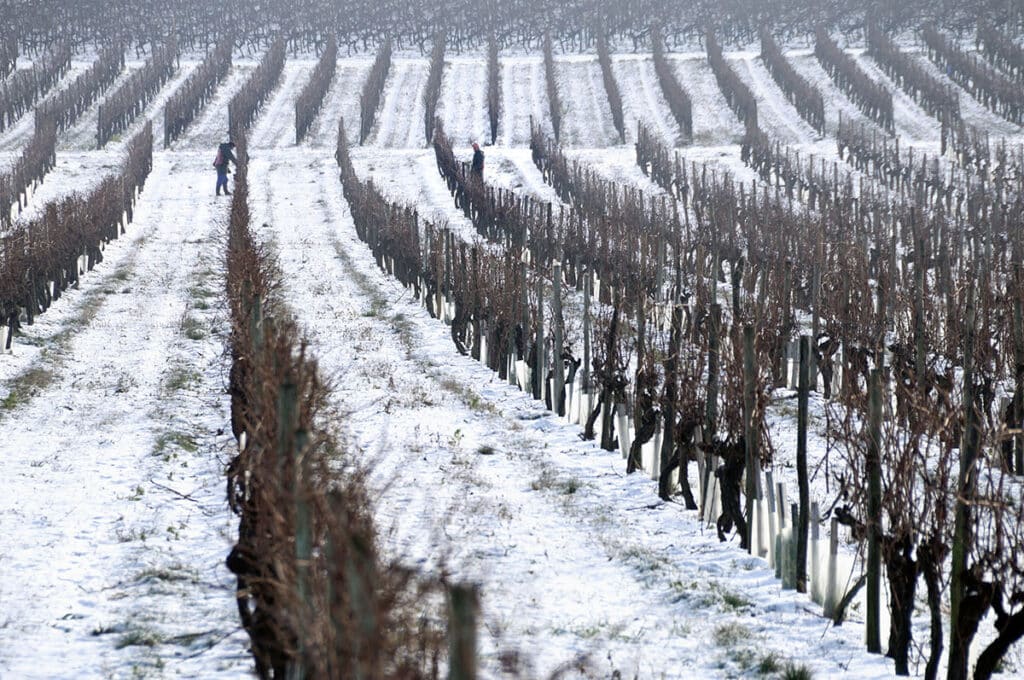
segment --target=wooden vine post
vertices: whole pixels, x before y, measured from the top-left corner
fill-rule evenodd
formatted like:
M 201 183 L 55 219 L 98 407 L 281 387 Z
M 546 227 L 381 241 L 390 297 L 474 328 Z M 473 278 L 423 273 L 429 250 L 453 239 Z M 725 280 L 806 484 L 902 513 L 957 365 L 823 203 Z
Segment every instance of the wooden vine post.
M 533 392 L 534 398 L 540 400 L 544 398 L 544 389 L 546 380 L 545 369 L 546 369 L 544 323 L 544 285 L 543 278 L 538 275 L 536 283 L 537 307 L 535 340 L 536 362 L 534 369 Z
M 748 528 L 745 547 L 753 554 L 757 549 L 749 539 L 754 525 L 753 518 L 759 471 L 757 451 L 757 433 L 754 424 L 756 403 L 755 398 L 756 369 L 754 355 L 755 330 L 753 325 L 748 323 L 743 328 L 743 393 L 746 482 L 745 488 L 746 500 L 746 513 Z
M 563 398 L 564 382 L 562 354 L 563 342 L 563 324 L 561 304 L 561 295 L 562 277 L 561 266 L 560 262 L 554 262 L 552 266 L 553 293 L 552 300 L 553 311 L 552 326 L 554 343 L 552 360 L 553 368 L 553 395 L 552 399 L 553 409 L 560 416 L 565 416 L 565 403 Z
M 708 326 L 708 400 L 705 406 L 705 427 L 703 427 L 703 440 L 708 450 L 705 454 L 705 473 L 700 481 L 700 490 L 706 490 L 712 474 L 711 453 L 711 444 L 715 439 L 715 424 L 718 420 L 718 389 L 719 331 L 722 320 L 722 306 L 717 303 L 711 305 L 711 313 Z M 701 511 L 709 499 L 701 497 L 700 502 Z M 701 491 L 701 496 L 706 494 Z
M 473 680 L 477 679 L 476 656 L 476 614 L 478 606 L 478 596 L 476 586 L 454 585 L 449 588 L 449 680 Z
M 584 352 L 582 371 L 582 392 L 585 396 L 590 394 L 590 377 L 592 348 L 591 343 L 591 315 L 590 311 L 592 291 L 592 274 L 588 268 L 584 276 L 583 288 L 584 292 L 583 323 L 583 330 Z M 589 409 L 590 405 L 589 398 L 582 401 Z M 589 410 L 587 416 L 589 417 Z
M 808 336 L 802 334 L 800 338 L 799 363 L 797 463 L 799 502 L 799 514 L 796 526 L 797 534 L 796 569 L 796 591 L 803 593 L 807 592 L 807 562 L 809 511 L 810 507 L 807 456 L 808 406 L 809 390 L 810 345 Z
M 951 553 L 950 606 L 950 621 L 949 680 L 959 680 L 967 678 L 970 631 L 963 631 L 960 624 L 961 609 L 966 593 L 965 575 L 971 539 L 969 526 L 971 521 L 970 500 L 973 495 L 975 482 L 974 467 L 979 448 L 977 418 L 974 406 L 974 380 L 975 302 L 974 278 L 968 276 L 969 283 L 966 293 L 966 320 L 963 367 L 963 415 L 964 423 L 955 517 L 954 537 Z
M 871 370 L 869 387 L 868 437 L 866 463 L 869 490 L 867 527 L 868 537 L 867 568 L 867 601 L 866 624 L 867 650 L 872 653 L 881 653 L 880 624 L 881 566 L 880 538 L 881 528 L 881 427 L 882 401 L 881 368 Z

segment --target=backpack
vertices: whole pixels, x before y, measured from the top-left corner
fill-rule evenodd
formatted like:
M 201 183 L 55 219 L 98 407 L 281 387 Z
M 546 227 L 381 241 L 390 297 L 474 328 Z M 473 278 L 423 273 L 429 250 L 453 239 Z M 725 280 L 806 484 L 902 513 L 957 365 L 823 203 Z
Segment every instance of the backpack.
M 222 151 L 221 149 L 218 149 L 217 155 L 213 164 L 214 167 L 220 167 L 224 163 Z

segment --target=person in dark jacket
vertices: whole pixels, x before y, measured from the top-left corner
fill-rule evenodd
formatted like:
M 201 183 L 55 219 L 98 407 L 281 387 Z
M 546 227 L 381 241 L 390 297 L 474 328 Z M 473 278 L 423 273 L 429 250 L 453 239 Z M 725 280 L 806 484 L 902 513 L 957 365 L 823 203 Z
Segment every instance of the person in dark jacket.
M 216 195 L 219 196 L 223 186 L 225 196 L 230 194 L 228 187 L 229 163 L 233 163 L 237 166 L 237 160 L 233 153 L 234 143 L 229 141 L 219 145 L 217 155 L 214 163 L 217 173 Z
M 472 144 L 474 151 L 472 162 L 471 171 L 476 178 L 481 180 L 483 179 L 484 161 L 484 154 L 477 143 L 475 142 Z

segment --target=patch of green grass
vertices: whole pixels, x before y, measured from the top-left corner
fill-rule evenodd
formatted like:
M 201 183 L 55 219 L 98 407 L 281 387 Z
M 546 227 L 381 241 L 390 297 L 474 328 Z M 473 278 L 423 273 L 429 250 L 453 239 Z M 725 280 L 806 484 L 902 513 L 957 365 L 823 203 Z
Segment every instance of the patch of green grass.
M 757 672 L 762 675 L 770 675 L 778 673 L 782 670 L 782 663 L 778 656 L 773 651 L 767 655 L 763 656 L 757 666 Z
M 729 651 L 729 656 L 738 667 L 744 672 L 749 670 L 755 666 L 757 662 L 757 654 L 755 650 L 748 647 L 734 647 Z
M 539 477 L 533 480 L 530 485 L 532 490 L 537 491 L 555 491 L 567 495 L 573 495 L 579 490 L 584 487 L 584 483 L 576 477 L 560 478 L 550 469 L 544 468 Z
M 749 639 L 751 635 L 750 629 L 745 625 L 735 622 L 730 622 L 718 625 L 713 633 L 713 637 L 715 644 L 721 647 L 729 648 L 737 646 L 739 643 Z
M 752 606 L 753 603 L 738 594 L 728 591 L 723 591 L 721 595 L 723 603 L 728 609 L 740 609 Z
M 0 407 L 5 410 L 11 410 L 27 402 L 51 383 L 54 378 L 54 373 L 47 368 L 39 367 L 31 367 L 13 379 L 10 384 L 10 391 L 0 402 Z
M 663 569 L 668 565 L 668 561 L 665 556 L 648 547 L 639 545 L 632 545 L 624 548 L 620 553 L 622 558 L 640 571 L 646 573 L 659 571 Z
M 211 290 L 204 285 L 199 284 L 189 287 L 188 292 L 190 297 L 194 300 L 207 299 L 215 297 L 216 293 Z
M 133 626 L 119 638 L 115 646 L 117 649 L 121 649 L 132 646 L 138 646 L 153 647 L 163 642 L 163 637 L 156 631 L 149 628 L 138 626 Z
M 147 568 L 135 574 L 133 581 L 140 583 L 151 582 L 190 582 L 194 583 L 198 580 L 196 574 L 183 565 L 175 564 L 165 568 Z
M 115 535 L 119 543 L 126 543 L 138 541 L 145 542 L 149 535 L 149 533 L 144 529 L 133 528 L 126 530 L 120 527 L 115 529 Z
M 178 449 L 190 453 L 195 453 L 198 449 L 198 443 L 195 437 L 191 434 L 179 431 L 167 431 L 160 434 L 157 438 L 153 451 L 153 455 L 164 455 L 166 458 L 172 449 Z
M 805 665 L 798 665 L 791 663 L 787 663 L 786 666 L 781 675 L 782 680 L 813 680 L 814 676 L 813 672 Z
M 191 368 L 178 366 L 170 370 L 164 384 L 165 390 L 170 393 L 180 391 L 188 388 L 195 383 L 199 381 L 201 377 L 198 372 Z
M 455 395 L 472 410 L 492 413 L 496 413 L 495 407 L 491 404 L 483 400 L 481 396 L 468 387 L 461 384 L 450 377 L 444 376 L 435 372 L 432 376 L 437 378 L 442 389 Z
M 207 331 L 201 322 L 190 315 L 186 314 L 181 321 L 181 331 L 188 339 L 197 341 L 204 339 L 207 335 Z

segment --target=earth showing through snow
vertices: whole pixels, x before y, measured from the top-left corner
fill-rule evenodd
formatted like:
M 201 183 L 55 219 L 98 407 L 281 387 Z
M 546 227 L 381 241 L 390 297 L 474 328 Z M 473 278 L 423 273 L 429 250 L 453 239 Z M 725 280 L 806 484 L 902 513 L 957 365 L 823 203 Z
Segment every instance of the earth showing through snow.
M 818 677 L 884 678 L 894 673 L 890 660 L 864 652 L 862 611 L 855 605 L 846 624 L 835 628 L 807 596 L 784 590 L 765 560 L 749 556 L 677 502 L 661 502 L 648 475 L 626 476 L 622 457 L 581 439 L 580 431 L 454 349 L 447 330 L 380 270 L 355 233 L 333 155 L 338 119 L 356 139 L 360 90 L 372 57 L 344 58 L 306 142 L 294 144 L 293 103 L 316 63 L 309 55 L 289 58 L 281 81 L 250 133 L 251 221 L 284 272 L 284 297 L 334 388 L 332 396 L 348 444 L 373 463 L 376 512 L 386 552 L 409 565 L 481 584 L 482 600 L 479 635 L 481 678 L 519 677 L 668 678 L 769 677 L 790 662 Z M 107 247 L 101 264 L 14 339 L 13 350 L 0 356 L 0 420 L 4 470 L 0 483 L 0 678 L 250 678 L 253 669 L 225 561 L 237 524 L 227 507 L 223 472 L 234 446 L 229 425 L 227 315 L 223 292 L 223 249 L 228 200 L 214 196 L 213 156 L 227 129 L 227 102 L 252 73 L 254 61 L 240 60 L 204 111 L 171 149 L 159 149 L 128 233 Z M 618 144 L 596 56 L 560 56 L 555 73 L 565 106 L 562 143 L 572 154 L 610 179 L 661 193 L 636 167 L 631 146 L 639 119 L 673 145 L 682 141 L 647 55 L 620 54 L 612 60 L 626 115 L 627 145 Z M 357 170 L 393 196 L 472 239 L 472 226 L 452 202 L 424 140 L 422 97 L 430 65 L 424 57 L 395 58 L 372 135 L 352 153 Z M 530 119 L 551 130 L 541 58 L 503 55 L 498 146 L 486 146 L 488 182 L 554 202 L 559 200 L 529 159 Z M 752 180 L 737 147 L 743 128 L 729 111 L 702 54 L 672 54 L 672 64 L 693 99 L 693 141 L 685 158 Z M 93 136 L 98 104 L 59 139 L 58 164 L 30 199 L 25 218 L 67 193 L 85 191 L 119 163 L 118 141 L 97 152 Z M 454 54 L 446 64 L 438 116 L 466 159 L 470 141 L 488 139 L 486 57 Z M 764 127 L 772 137 L 832 162 L 836 148 L 801 120 L 754 53 L 732 53 L 726 58 L 758 97 Z M 856 50 L 863 66 L 895 94 L 897 130 L 906 143 L 935 150 L 939 127 Z M 825 93 L 829 133 L 839 117 L 860 117 L 806 51 L 796 51 L 793 63 Z M 769 416 L 779 450 L 776 477 L 794 481 L 795 420 L 781 401 Z M 146 111 L 161 141 L 162 105 L 199 62 L 186 59 Z M 0 162 L 6 164 L 24 143 L 32 126 L 22 120 L 0 136 Z M 978 124 L 997 124 L 979 104 L 964 110 Z M 812 431 L 812 466 L 825 456 L 823 437 Z M 811 490 L 823 504 L 830 499 L 823 473 Z M 1000 121 L 999 133 L 1019 136 L 1022 130 Z M 86 66 L 77 62 L 61 82 L 66 85 Z M 811 400 L 820 432 L 822 403 Z

